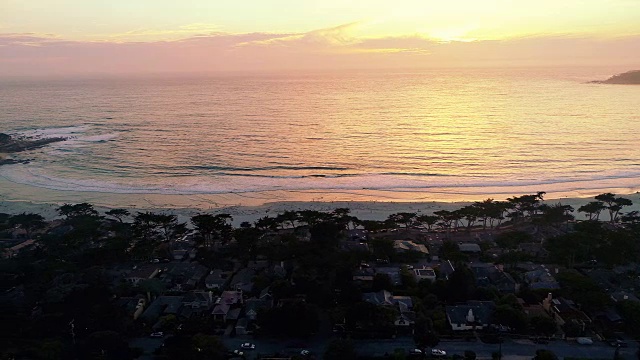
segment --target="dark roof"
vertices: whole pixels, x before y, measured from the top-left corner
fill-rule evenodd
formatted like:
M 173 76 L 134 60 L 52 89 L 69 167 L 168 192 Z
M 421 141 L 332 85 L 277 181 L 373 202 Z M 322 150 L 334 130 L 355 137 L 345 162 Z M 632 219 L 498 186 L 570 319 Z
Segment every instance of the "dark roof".
M 490 324 L 491 317 L 494 309 L 495 309 L 495 304 L 490 301 L 469 301 L 468 303 L 463 305 L 449 306 L 446 307 L 446 312 L 450 322 L 453 324 L 466 324 L 469 312 L 471 310 L 477 324 Z

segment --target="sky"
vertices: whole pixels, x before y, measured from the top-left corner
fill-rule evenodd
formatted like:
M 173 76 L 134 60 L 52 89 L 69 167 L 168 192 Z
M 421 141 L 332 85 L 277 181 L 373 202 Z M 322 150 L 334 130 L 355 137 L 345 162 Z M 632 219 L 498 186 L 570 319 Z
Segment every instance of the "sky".
M 479 66 L 590 66 L 599 65 L 640 66 L 640 0 L 366 0 L 335 0 L 315 1 L 293 0 L 180 0 L 0 0 L 0 75 L 53 75 L 83 73 L 208 72 L 399 68 L 425 68 Z

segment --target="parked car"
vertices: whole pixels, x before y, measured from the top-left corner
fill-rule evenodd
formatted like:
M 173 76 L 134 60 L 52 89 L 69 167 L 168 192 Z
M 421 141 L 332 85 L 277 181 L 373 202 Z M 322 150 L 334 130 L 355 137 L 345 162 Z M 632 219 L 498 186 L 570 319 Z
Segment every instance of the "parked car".
M 306 356 L 310 355 L 310 351 L 305 349 L 306 350 L 301 350 L 300 355 L 302 356 Z
M 431 355 L 435 357 L 443 357 L 447 355 L 446 351 L 438 349 L 432 349 L 431 351 Z
M 608 344 L 614 347 L 619 347 L 624 348 L 628 347 L 628 345 L 625 341 L 615 338 L 617 339 L 613 339 L 607 340 L 607 342 Z
M 411 350 L 410 349 L 409 354 L 415 355 L 419 355 L 423 354 L 422 350 L 416 348 Z
M 241 344 L 241 346 L 242 349 L 251 350 L 255 349 L 255 344 L 249 343 L 245 343 Z
M 576 339 L 577 343 L 583 345 L 591 345 L 593 344 L 593 340 L 591 338 L 585 337 L 580 337 Z
M 537 344 L 547 344 L 549 343 L 548 339 L 540 337 L 533 339 L 533 342 Z
M 150 337 L 157 338 L 163 337 L 164 335 L 164 333 L 162 332 L 154 332 L 150 334 Z

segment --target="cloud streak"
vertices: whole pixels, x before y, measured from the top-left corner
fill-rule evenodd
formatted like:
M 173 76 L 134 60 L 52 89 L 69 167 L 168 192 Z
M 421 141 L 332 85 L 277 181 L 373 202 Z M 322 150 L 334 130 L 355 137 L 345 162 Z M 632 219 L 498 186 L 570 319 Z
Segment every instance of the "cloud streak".
M 135 42 L 85 41 L 70 41 L 51 35 L 25 34 L 0 34 L 0 76 L 29 75 L 112 74 L 163 72 L 205 72 L 345 69 L 410 68 L 476 66 L 595 65 L 636 65 L 640 54 L 640 36 L 606 39 L 566 36 L 541 36 L 515 39 L 483 41 L 455 41 L 443 42 L 417 35 L 371 38 L 354 36 L 358 23 L 352 23 L 303 33 L 258 33 L 236 34 L 215 32 L 172 41 Z M 200 25 L 193 25 L 190 30 Z

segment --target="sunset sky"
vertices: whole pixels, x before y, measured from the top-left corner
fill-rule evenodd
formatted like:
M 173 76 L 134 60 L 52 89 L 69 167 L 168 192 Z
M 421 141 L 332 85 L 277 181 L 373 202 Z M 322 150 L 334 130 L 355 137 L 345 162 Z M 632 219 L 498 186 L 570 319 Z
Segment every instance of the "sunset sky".
M 285 70 L 289 69 L 418 68 L 453 66 L 640 65 L 640 0 L 453 0 L 443 1 L 423 0 L 369 1 L 341 0 L 310 1 L 292 0 L 240 0 L 236 1 L 174 0 L 2 0 L 0 4 L 0 75 L 25 74 L 174 72 Z

